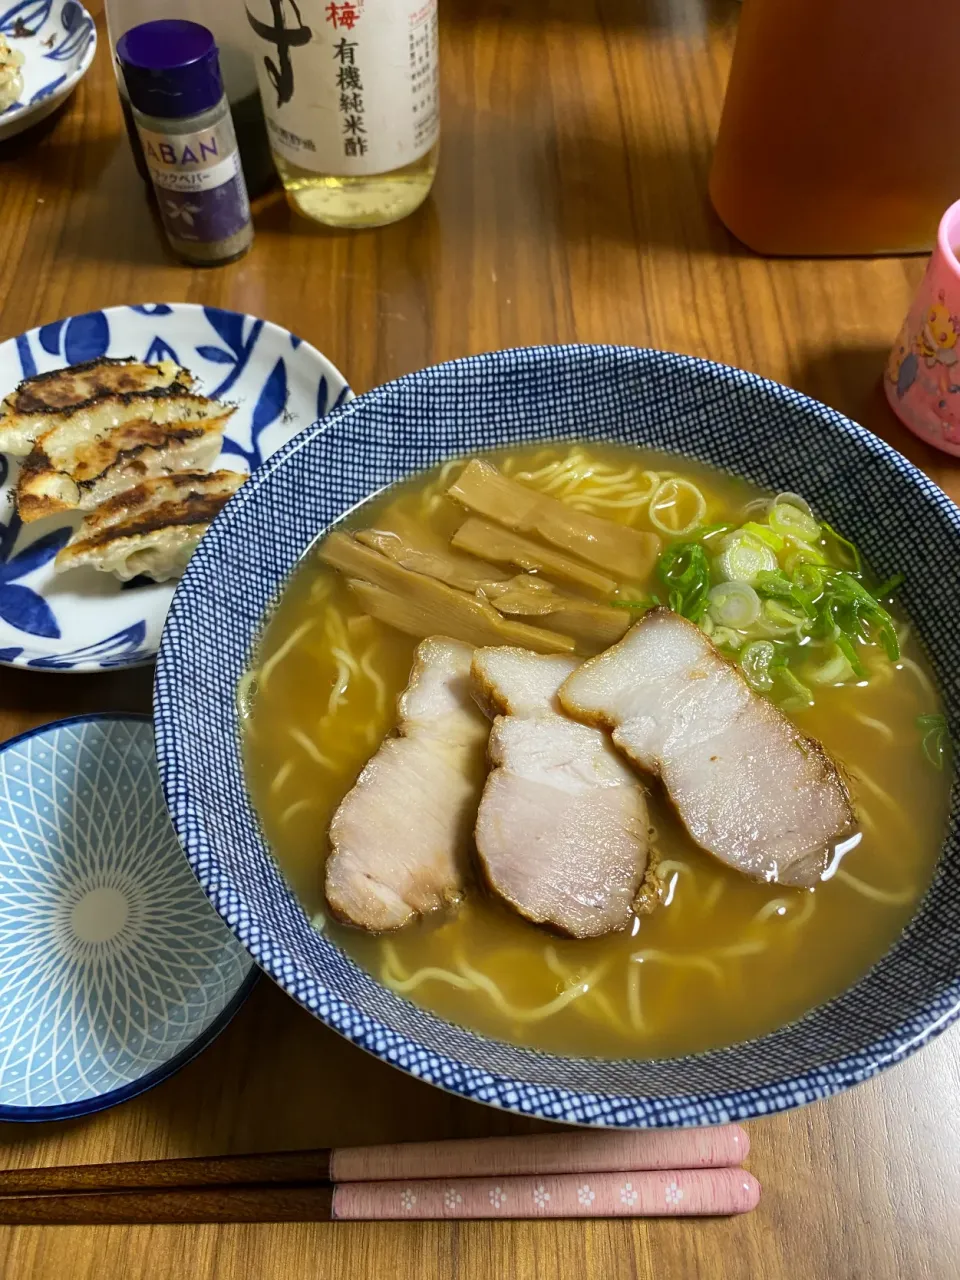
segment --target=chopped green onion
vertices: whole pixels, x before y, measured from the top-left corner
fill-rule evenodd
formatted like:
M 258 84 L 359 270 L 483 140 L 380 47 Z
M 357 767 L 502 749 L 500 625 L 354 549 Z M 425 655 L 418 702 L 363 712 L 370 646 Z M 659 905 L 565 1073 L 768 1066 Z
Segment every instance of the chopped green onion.
M 866 672 L 856 653 L 853 643 L 848 637 L 838 630 L 834 637 L 835 644 L 849 665 L 854 675 L 859 679 L 865 678 Z
M 818 615 L 813 602 L 820 590 L 819 586 L 811 599 L 811 591 L 798 582 L 798 574 L 791 580 L 781 570 L 763 571 L 757 575 L 756 589 L 762 596 L 789 601 L 798 606 L 811 620 Z
M 742 532 L 751 536 L 778 552 L 782 550 L 785 544 L 784 538 L 767 526 L 753 521 L 749 521 L 742 526 Z
M 833 656 L 822 665 L 810 672 L 810 677 L 815 683 L 823 685 L 834 685 L 846 683 L 855 673 L 848 659 L 838 646 L 834 645 Z
M 809 503 L 801 495 L 788 491 L 777 494 L 773 502 L 773 506 L 789 505 L 795 507 L 808 516 L 813 517 L 813 511 Z
M 870 638 L 875 629 L 890 661 L 897 662 L 900 656 L 899 641 L 891 615 L 855 577 L 845 572 L 834 572 L 826 583 L 821 606 L 822 615 L 838 630 L 848 637 Z
M 758 519 L 765 519 L 773 502 L 768 498 L 759 498 L 749 501 L 741 510 L 742 519 L 750 519 L 755 517 Z
M 707 609 L 707 597 L 710 587 L 710 571 L 706 553 L 700 543 L 678 542 L 667 547 L 658 559 L 657 572 L 662 582 L 667 586 L 669 607 L 675 612 L 695 622 L 699 622 Z
M 809 599 L 814 599 L 821 594 L 824 584 L 824 575 L 816 564 L 805 562 L 798 565 L 794 571 L 792 581 L 795 588 Z
M 796 700 L 803 705 L 813 705 L 814 699 L 812 694 L 808 687 L 799 680 L 785 663 L 777 665 L 777 673 L 792 693 L 790 701 Z
M 761 603 L 759 596 L 749 584 L 739 581 L 732 581 L 718 584 L 709 593 L 709 614 L 718 625 L 746 631 L 760 617 Z
M 751 687 L 760 692 L 769 692 L 774 686 L 774 675 L 772 669 L 775 663 L 776 651 L 774 644 L 765 640 L 754 642 L 746 646 L 740 657 L 740 662 L 743 673 Z
M 892 663 L 900 659 L 900 644 L 893 618 L 884 604 L 904 581 L 898 573 L 870 591 L 862 579 L 863 568 L 857 547 L 826 523 L 819 524 L 802 497 L 782 493 L 772 505 L 760 500 L 744 508 L 744 525 L 733 530 L 722 524 L 698 529 L 691 540 L 669 546 L 659 558 L 658 573 L 668 590 L 670 608 L 698 623 L 720 648 L 746 655 L 752 643 L 773 644 L 778 654 L 805 646 L 804 669 L 816 685 L 867 679 L 861 644 L 881 645 Z M 814 700 L 810 691 L 786 665 L 786 659 L 780 656 L 770 664 L 781 674 L 792 702 L 807 706 Z M 644 601 L 614 601 L 619 606 L 639 612 L 650 606 Z M 811 664 L 811 652 L 821 646 L 823 655 Z M 713 546 L 720 552 L 715 559 L 707 559 Z
M 898 572 L 886 580 L 871 593 L 877 601 L 882 601 L 891 597 L 903 584 L 905 580 L 905 574 Z
M 747 582 L 752 585 L 760 572 L 775 570 L 778 566 L 777 557 L 772 549 L 743 531 L 738 531 L 727 538 L 724 543 L 724 549 L 717 561 L 717 567 L 724 579 Z
M 849 563 L 840 565 L 843 569 L 847 569 L 858 575 L 862 572 L 862 563 L 859 551 L 853 543 L 841 535 L 827 521 L 822 521 L 820 526 L 822 536 L 827 543 L 833 542 L 848 557 Z
M 778 503 L 772 508 L 768 517 L 770 528 L 784 537 L 792 537 L 804 543 L 810 543 L 820 539 L 820 526 L 813 517 L 792 504 Z
M 942 771 L 950 739 L 945 715 L 937 713 L 918 716 L 915 722 L 922 735 L 922 749 L 929 762 L 937 769 Z
M 801 564 L 812 564 L 820 566 L 825 566 L 829 563 L 821 550 L 811 544 L 789 536 L 786 541 L 791 549 L 785 558 L 784 566 L 788 573 L 794 573 Z
M 761 621 L 763 630 L 775 636 L 788 635 L 792 633 L 799 635 L 805 627 L 807 620 L 806 615 L 787 608 L 785 604 L 776 599 L 768 598 L 763 603 Z
M 727 648 L 735 651 L 740 649 L 744 643 L 744 636 L 738 631 L 728 627 L 711 625 L 710 638 L 715 645 L 721 648 Z M 708 615 L 704 622 L 710 621 Z
M 735 527 L 729 523 L 718 523 L 711 525 L 702 527 L 698 530 L 698 534 L 701 541 L 704 542 L 720 534 L 728 532 Z

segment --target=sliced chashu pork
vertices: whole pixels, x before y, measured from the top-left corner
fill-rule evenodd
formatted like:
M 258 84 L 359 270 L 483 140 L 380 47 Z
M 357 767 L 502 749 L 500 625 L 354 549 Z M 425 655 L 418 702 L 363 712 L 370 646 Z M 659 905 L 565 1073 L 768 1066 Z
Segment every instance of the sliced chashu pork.
M 648 820 L 644 794 L 635 774 L 621 762 L 604 733 L 575 722 L 558 711 L 557 691 L 577 665 L 577 660 L 561 656 L 540 656 L 519 648 L 478 649 L 471 668 L 478 698 L 488 711 L 499 712 L 490 736 L 488 757 L 492 770 L 486 782 L 476 824 L 476 844 L 480 862 L 490 886 L 523 916 L 578 938 L 598 936 L 623 927 L 629 919 L 647 864 Z
M 99 427 L 94 427 L 88 417 L 77 415 L 40 435 L 24 462 L 16 486 L 17 511 L 24 522 L 74 509 L 89 511 L 121 491 L 144 480 L 177 471 L 209 469 L 221 451 L 224 428 L 234 409 L 200 396 L 181 391 L 139 411 L 150 411 L 151 417 L 113 419 L 116 415 L 112 409 Z
M 334 815 L 330 829 L 331 853 L 326 866 L 326 898 L 336 917 L 374 933 L 399 928 L 417 916 L 458 901 L 463 894 L 472 843 L 472 829 L 483 783 L 484 751 L 490 726 L 473 701 L 469 682 L 473 647 L 442 637 L 432 637 L 419 644 L 407 689 L 400 698 L 398 735 L 386 738 Z
M 189 371 L 168 360 L 154 364 L 125 359 L 103 358 L 38 374 L 20 383 L 0 404 L 0 452 L 25 457 L 40 434 L 71 421 L 82 421 L 94 431 L 119 421 L 125 414 L 135 418 L 149 417 L 152 408 L 193 387 L 194 377 Z
M 823 873 L 837 843 L 852 832 L 855 820 L 848 793 L 837 767 L 819 743 L 802 735 L 782 712 L 751 689 L 737 668 L 724 659 L 697 626 L 665 608 L 650 611 L 617 645 L 582 665 L 563 685 L 559 696 L 565 710 L 585 722 L 612 728 L 614 742 L 641 767 L 659 776 L 693 840 L 724 862 L 756 880 L 812 887 Z

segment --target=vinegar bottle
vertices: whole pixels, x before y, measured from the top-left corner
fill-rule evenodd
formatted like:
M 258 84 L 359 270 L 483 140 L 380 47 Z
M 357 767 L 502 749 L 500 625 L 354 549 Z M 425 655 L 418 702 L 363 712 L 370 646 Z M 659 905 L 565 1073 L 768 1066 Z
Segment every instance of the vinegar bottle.
M 290 205 L 313 220 L 335 227 L 375 227 L 398 221 L 416 209 L 429 194 L 437 167 L 439 135 L 437 0 L 246 0 L 269 138 Z
M 921 252 L 932 248 L 940 215 L 960 194 L 960 93 L 957 88 L 956 62 L 960 41 L 960 4 L 907 3 L 903 0 L 745 0 L 710 179 L 710 196 L 719 215 L 731 231 L 753 249 L 765 254 L 844 255 Z

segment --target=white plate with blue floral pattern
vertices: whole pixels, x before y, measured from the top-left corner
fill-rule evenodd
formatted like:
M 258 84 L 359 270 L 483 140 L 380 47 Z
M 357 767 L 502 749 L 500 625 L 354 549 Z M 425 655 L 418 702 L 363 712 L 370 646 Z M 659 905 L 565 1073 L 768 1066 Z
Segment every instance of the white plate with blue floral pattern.
M 0 746 L 0 1120 L 44 1120 L 87 1114 L 137 1095 L 179 1069 L 213 1039 L 236 1012 L 256 978 L 256 967 L 208 902 L 180 848 L 161 793 L 149 716 L 80 716 L 33 730 Z
M 23 55 L 22 77 L 23 87 L 16 102 L 0 114 L 0 141 L 13 136 L 34 125 L 56 110 L 72 92 L 92 64 L 96 49 L 96 33 L 92 16 L 75 0 L 0 0 L 0 32 L 13 50 Z
M 155 304 L 108 308 L 48 324 L 0 344 L 0 400 L 23 379 L 38 373 L 106 356 L 155 361 L 169 358 L 192 370 L 201 393 L 238 406 L 227 425 L 219 467 L 251 471 L 299 432 L 353 396 L 339 370 L 313 347 L 275 324 L 236 312 L 190 304 Z M 0 663 L 34 669 L 77 672 L 143 664 L 154 657 L 175 583 L 156 584 L 140 578 L 124 584 L 109 574 L 86 568 L 55 575 L 53 559 L 79 522 L 77 516 L 50 517 L 22 526 L 12 501 L 20 463 L 0 453 Z

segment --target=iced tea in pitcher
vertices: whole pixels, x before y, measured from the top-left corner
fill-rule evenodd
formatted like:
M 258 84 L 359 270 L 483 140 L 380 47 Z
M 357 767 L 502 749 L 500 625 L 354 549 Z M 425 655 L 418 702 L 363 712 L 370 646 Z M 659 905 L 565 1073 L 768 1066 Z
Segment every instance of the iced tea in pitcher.
M 960 90 L 956 71 L 960 47 L 960 3 L 894 0 L 745 0 L 710 180 L 710 194 L 717 212 L 731 231 L 753 249 L 765 254 L 834 255 L 920 252 L 932 248 L 940 215 L 960 194 Z

